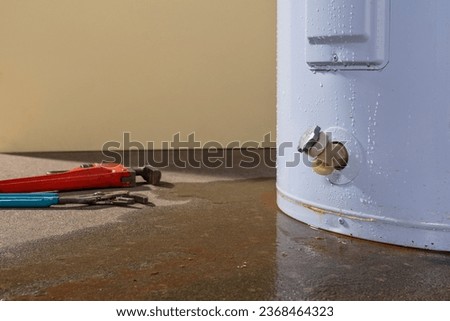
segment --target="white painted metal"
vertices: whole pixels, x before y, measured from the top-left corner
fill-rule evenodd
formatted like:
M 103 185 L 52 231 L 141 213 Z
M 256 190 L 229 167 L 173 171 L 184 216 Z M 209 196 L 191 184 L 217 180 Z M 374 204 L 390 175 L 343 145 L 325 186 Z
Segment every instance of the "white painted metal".
M 279 207 L 290 216 L 318 228 L 370 240 L 412 247 L 450 251 L 450 18 L 450 0 L 419 1 L 413 0 L 278 0 L 278 157 L 277 182 Z M 344 170 L 325 177 L 316 175 L 297 151 L 298 140 L 308 128 L 317 125 L 333 135 L 333 140 L 344 142 L 350 154 L 349 164 Z

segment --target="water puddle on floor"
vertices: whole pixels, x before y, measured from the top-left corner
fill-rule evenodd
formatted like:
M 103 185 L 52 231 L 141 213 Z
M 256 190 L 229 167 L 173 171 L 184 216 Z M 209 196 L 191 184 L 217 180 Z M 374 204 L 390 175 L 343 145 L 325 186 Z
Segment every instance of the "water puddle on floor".
M 60 299 L 81 300 L 149 300 L 166 299 L 175 300 L 184 299 L 188 300 L 207 299 L 216 300 L 269 299 L 273 297 L 276 273 L 275 269 L 276 245 L 276 216 L 274 179 L 258 179 L 246 181 L 199 184 L 178 184 L 172 189 L 161 190 L 159 197 L 174 201 L 189 200 L 187 204 L 152 208 L 136 211 L 124 217 L 122 222 L 85 230 L 68 236 L 43 241 L 22 250 L 25 258 L 15 262 L 4 262 L 1 272 L 0 296 L 9 299 L 56 300 Z
M 13 257 L 0 257 L 0 299 L 15 300 L 276 300 L 341 300 L 450 299 L 450 256 L 442 253 L 431 253 L 362 241 L 311 229 L 279 212 L 275 202 L 275 179 L 255 179 L 251 180 L 205 183 L 185 183 L 158 190 L 159 197 L 177 205 L 159 207 L 133 211 L 123 216 L 121 222 L 83 230 L 70 234 L 24 245 L 16 249 Z

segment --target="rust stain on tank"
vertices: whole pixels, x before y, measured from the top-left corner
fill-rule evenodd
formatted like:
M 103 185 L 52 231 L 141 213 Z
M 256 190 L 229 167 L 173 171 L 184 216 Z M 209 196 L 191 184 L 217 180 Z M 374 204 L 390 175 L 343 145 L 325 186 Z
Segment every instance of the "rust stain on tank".
M 356 220 L 366 222 L 373 222 L 376 220 L 373 218 L 363 217 L 359 216 L 346 214 L 341 212 L 327 209 L 320 208 L 297 200 L 290 197 L 279 191 L 278 190 L 278 195 L 283 198 L 294 204 L 299 205 L 317 214 L 321 215 L 330 214 L 349 219 L 354 220 Z
M 298 202 L 302 205 L 302 206 L 318 214 L 323 214 L 332 213 L 329 211 L 327 211 L 323 209 L 310 205 L 303 203 Z

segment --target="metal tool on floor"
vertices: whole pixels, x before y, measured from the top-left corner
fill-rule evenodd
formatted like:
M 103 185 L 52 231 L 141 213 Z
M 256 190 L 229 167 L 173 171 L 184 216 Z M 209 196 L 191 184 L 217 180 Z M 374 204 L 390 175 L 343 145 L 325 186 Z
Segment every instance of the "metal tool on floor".
M 116 192 L 108 193 L 98 192 L 87 195 L 79 195 L 63 196 L 57 193 L 20 193 L 0 194 L 0 208 L 46 208 L 55 205 L 62 205 L 73 204 L 124 206 L 132 205 L 138 203 L 148 205 L 154 205 L 149 202 L 147 196 L 140 194 L 125 192 Z
M 148 166 L 140 168 L 128 168 L 120 164 L 112 163 L 107 163 L 101 164 L 96 163 L 92 164 L 85 164 L 73 169 L 65 171 L 49 172 L 46 175 L 6 180 L 0 181 L 0 193 L 22 193 L 56 191 L 70 191 L 87 189 L 91 189 L 132 187 L 136 186 L 136 176 L 142 176 L 147 183 L 154 185 L 159 185 L 161 178 L 161 172 Z

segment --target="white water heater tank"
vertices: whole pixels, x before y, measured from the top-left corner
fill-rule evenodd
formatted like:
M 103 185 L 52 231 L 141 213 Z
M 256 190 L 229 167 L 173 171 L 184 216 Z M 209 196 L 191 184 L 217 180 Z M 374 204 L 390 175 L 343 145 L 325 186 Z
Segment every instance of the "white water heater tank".
M 278 70 L 277 145 L 278 149 L 277 172 L 278 205 L 287 214 L 314 227 L 359 238 L 398 245 L 450 252 L 450 0 L 278 0 Z

